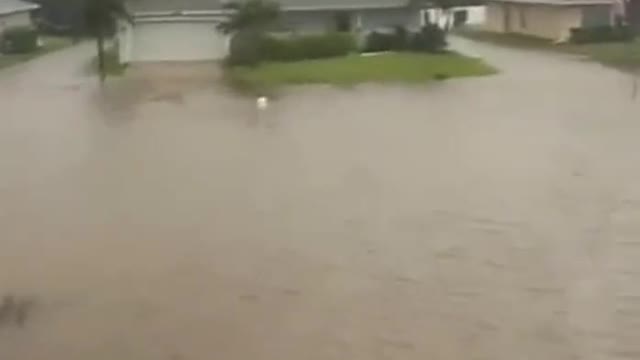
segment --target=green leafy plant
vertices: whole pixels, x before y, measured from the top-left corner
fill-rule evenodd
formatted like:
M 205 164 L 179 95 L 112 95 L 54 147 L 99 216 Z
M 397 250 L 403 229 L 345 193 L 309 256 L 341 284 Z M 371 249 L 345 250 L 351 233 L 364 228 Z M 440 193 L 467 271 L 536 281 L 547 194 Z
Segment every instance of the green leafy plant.
M 408 49 L 410 44 L 410 33 L 402 26 L 395 26 L 393 32 L 386 33 L 374 31 L 368 35 L 365 41 L 364 52 L 400 51 Z
M 603 26 L 583 28 L 577 28 L 571 29 L 571 35 L 570 40 L 572 43 L 579 44 L 604 42 L 627 41 L 634 37 L 633 27 L 624 25 L 614 26 L 607 25 Z
M 226 59 L 227 65 L 231 65 L 254 66 L 259 64 L 263 60 L 263 56 L 261 48 L 263 47 L 264 37 L 260 32 L 249 29 L 245 29 L 236 32 L 231 39 L 229 49 L 229 54 Z
M 226 21 L 222 22 L 217 26 L 218 30 L 226 34 L 232 34 L 240 31 L 249 30 L 256 32 L 264 32 L 271 25 L 277 21 L 280 15 L 280 7 L 278 3 L 265 0 L 250 0 L 242 2 L 232 2 L 225 4 L 224 8 L 232 13 Z
M 413 34 L 410 45 L 410 50 L 418 52 L 428 52 L 435 53 L 443 51 L 447 47 L 446 35 L 445 31 L 438 26 L 433 24 L 431 24 L 423 27 L 420 32 Z
M 260 49 L 265 60 L 278 61 L 292 61 L 327 58 L 334 57 L 343 56 L 356 51 L 357 47 L 356 41 L 352 35 L 347 33 L 338 33 L 334 32 L 320 35 L 313 35 L 297 36 L 289 38 L 279 38 L 268 36 L 263 37 Z
M 226 60 L 227 64 L 234 65 L 254 66 L 261 62 L 264 57 L 262 52 L 263 42 L 267 29 L 278 20 L 280 13 L 280 8 L 278 3 L 272 2 L 265 0 L 250 0 L 241 2 L 231 2 L 224 5 L 225 9 L 231 12 L 231 15 L 217 26 L 218 31 L 231 36 L 230 49 L 229 55 Z
M 2 35 L 1 51 L 5 53 L 22 54 L 33 52 L 38 49 L 38 33 L 36 29 L 30 26 L 19 26 L 17 27 L 12 27 L 5 30 Z

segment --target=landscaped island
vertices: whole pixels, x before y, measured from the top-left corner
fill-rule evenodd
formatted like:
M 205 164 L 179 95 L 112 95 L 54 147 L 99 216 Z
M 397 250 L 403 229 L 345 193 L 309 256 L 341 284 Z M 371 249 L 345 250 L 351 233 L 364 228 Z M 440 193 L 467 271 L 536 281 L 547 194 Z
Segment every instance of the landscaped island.
M 444 80 L 449 78 L 493 74 L 495 70 L 481 60 L 460 55 L 447 49 L 446 30 L 434 23 L 429 22 L 419 27 L 398 25 L 391 27 L 381 27 L 375 31 L 363 32 L 328 30 L 323 33 L 313 33 L 277 32 L 279 6 L 267 0 L 251 0 L 243 3 L 233 3 L 230 17 L 219 25 L 220 30 L 231 37 L 228 56 L 225 60 L 225 72 L 227 80 L 237 88 L 254 92 L 267 92 L 282 85 L 315 84 L 352 85 L 362 83 L 424 83 L 434 80 Z
M 496 72 L 493 68 L 480 59 L 467 57 L 454 53 L 442 53 L 438 54 L 402 52 L 396 53 L 392 52 L 374 55 L 353 55 L 341 57 L 291 62 L 266 62 L 254 67 L 248 67 L 238 66 L 229 68 L 227 72 L 229 80 L 236 86 L 249 90 L 270 90 L 283 85 L 294 84 L 316 84 L 351 85 L 370 82 L 383 83 L 408 83 L 412 84 L 425 83 L 432 80 L 442 80 L 447 78 L 486 75 Z

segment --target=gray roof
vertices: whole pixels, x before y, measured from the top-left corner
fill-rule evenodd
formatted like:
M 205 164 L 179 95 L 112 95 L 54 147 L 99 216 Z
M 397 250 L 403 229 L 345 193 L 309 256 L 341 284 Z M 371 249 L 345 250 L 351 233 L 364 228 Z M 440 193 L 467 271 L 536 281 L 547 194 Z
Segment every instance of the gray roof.
M 280 3 L 283 10 L 304 10 L 343 9 L 384 8 L 390 8 L 407 6 L 411 0 L 280 0 L 275 2 Z M 222 9 L 222 5 L 227 1 L 223 0 L 129 0 L 128 5 L 129 9 L 134 13 L 149 12 L 190 11 L 209 11 Z
M 0 15 L 12 14 L 13 13 L 28 11 L 34 10 L 39 8 L 39 5 L 25 1 L 19 0 L 0 0 Z

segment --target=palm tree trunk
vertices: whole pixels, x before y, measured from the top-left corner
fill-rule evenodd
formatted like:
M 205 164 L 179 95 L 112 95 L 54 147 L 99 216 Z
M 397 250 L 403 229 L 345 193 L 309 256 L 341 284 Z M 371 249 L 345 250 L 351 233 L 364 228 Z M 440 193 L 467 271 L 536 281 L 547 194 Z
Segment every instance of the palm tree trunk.
M 105 59 L 104 38 L 104 34 L 102 26 L 98 26 L 96 36 L 97 53 L 98 61 L 98 68 L 100 80 L 101 83 L 104 83 L 106 76 Z

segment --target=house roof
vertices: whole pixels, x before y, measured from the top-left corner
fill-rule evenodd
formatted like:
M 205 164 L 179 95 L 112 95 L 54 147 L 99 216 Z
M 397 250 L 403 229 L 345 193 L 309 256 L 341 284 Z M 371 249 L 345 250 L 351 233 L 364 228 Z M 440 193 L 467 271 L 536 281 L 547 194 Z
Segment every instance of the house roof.
M 25 1 L 19 0 L 0 0 L 0 15 L 5 15 L 14 13 L 34 10 L 39 8 L 39 5 Z
M 411 0 L 276 0 L 280 4 L 283 10 L 323 10 L 328 9 L 332 10 L 349 9 L 378 8 L 393 8 L 407 6 Z M 128 5 L 129 9 L 134 13 L 152 13 L 165 12 L 188 11 L 214 11 L 223 9 L 224 0 L 129 0 Z
M 530 4 L 550 5 L 559 6 L 573 6 L 596 5 L 613 5 L 616 0 L 489 0 L 489 1 L 505 3 L 510 3 L 519 4 L 517 3 Z

